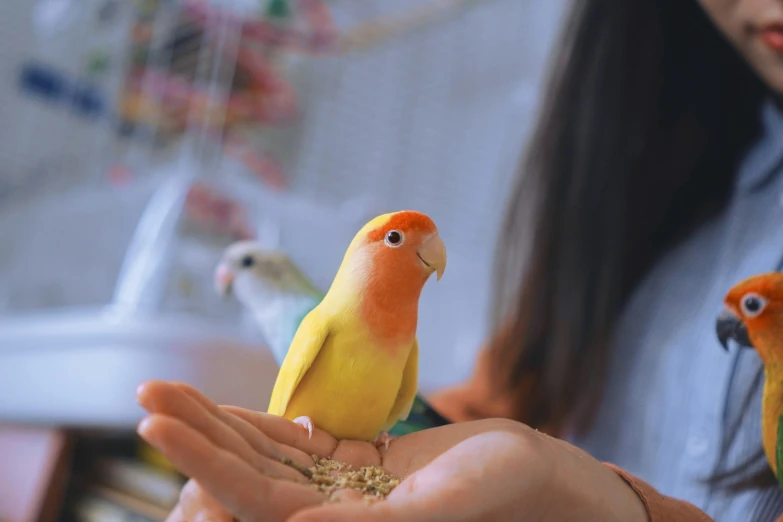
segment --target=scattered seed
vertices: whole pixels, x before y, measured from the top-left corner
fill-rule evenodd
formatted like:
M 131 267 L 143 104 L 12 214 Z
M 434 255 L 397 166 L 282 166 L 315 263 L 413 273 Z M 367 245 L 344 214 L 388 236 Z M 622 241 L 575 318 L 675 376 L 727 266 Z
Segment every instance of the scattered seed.
M 384 499 L 399 484 L 400 480 L 379 467 L 375 466 L 362 467 L 358 471 L 345 463 L 329 459 L 323 459 L 313 455 L 314 465 L 308 470 L 312 473 L 309 479 L 312 487 L 326 494 L 329 502 L 333 501 L 334 494 L 339 490 L 352 489 L 362 493 L 364 502 L 369 503 Z

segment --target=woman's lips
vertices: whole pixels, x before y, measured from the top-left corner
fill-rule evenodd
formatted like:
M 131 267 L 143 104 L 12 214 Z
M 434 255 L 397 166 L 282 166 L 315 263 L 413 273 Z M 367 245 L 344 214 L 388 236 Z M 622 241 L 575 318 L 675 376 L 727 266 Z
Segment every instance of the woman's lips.
M 760 35 L 762 40 L 769 48 L 778 53 L 783 53 L 783 23 L 776 23 L 767 25 L 761 28 Z

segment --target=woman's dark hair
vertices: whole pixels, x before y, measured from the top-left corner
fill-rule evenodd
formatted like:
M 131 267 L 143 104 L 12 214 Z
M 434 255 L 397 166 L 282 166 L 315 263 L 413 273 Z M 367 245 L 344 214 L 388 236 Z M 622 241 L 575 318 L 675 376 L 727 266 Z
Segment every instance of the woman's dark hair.
M 495 369 L 508 393 L 517 399 L 517 418 L 535 427 L 552 431 L 572 430 L 579 433 L 589 428 L 602 395 L 614 328 L 628 296 L 660 255 L 726 206 L 739 163 L 760 132 L 759 113 L 766 89 L 694 0 L 587 0 L 578 2 L 567 21 L 536 126 L 511 197 L 498 254 L 496 288 L 499 335 L 493 346 Z

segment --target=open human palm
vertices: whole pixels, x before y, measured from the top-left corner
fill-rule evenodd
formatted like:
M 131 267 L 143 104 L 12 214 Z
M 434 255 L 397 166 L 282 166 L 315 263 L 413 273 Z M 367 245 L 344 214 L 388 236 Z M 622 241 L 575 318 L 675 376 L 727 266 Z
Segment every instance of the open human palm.
M 150 414 L 139 424 L 138 433 L 166 456 L 182 472 L 191 478 L 167 522 L 180 522 L 197 520 L 254 522 L 259 521 L 383 521 L 562 520 L 576 515 L 579 520 L 646 520 L 646 514 L 637 497 L 617 475 L 575 447 L 512 421 L 495 419 L 456 424 L 409 434 L 394 440 L 387 451 L 368 442 L 337 440 L 317 428 L 310 440 L 300 426 L 280 417 L 235 407 L 218 406 L 190 386 L 153 380 L 139 386 L 138 401 Z M 312 488 L 303 474 L 294 468 L 312 466 L 312 455 L 333 458 L 356 467 L 378 465 L 404 480 L 385 500 L 367 505 L 357 492 L 346 491 L 337 496 L 337 502 L 327 503 L 326 495 Z M 583 477 L 585 470 L 595 473 L 586 486 L 573 479 Z M 295 466 L 281 463 L 288 458 Z

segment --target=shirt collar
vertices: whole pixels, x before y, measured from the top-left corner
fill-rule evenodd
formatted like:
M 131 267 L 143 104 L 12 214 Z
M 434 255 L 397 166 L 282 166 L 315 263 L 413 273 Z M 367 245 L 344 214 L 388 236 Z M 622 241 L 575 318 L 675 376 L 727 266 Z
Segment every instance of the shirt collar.
M 774 100 L 769 99 L 763 104 L 761 113 L 762 135 L 759 141 L 753 146 L 743 162 L 738 175 L 737 184 L 737 189 L 742 192 L 748 192 L 761 189 L 764 184 L 779 171 L 783 164 L 783 113 Z

